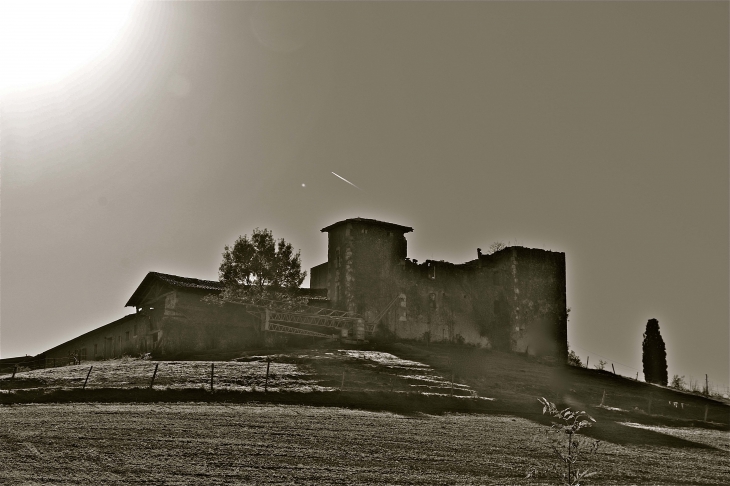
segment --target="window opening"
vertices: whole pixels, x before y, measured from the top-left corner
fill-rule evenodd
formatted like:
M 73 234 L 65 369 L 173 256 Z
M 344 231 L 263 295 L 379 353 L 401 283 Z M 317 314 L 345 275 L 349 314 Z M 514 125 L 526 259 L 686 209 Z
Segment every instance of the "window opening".
M 436 295 L 435 293 L 430 293 L 429 296 L 429 304 L 431 309 L 435 309 L 437 308 Z

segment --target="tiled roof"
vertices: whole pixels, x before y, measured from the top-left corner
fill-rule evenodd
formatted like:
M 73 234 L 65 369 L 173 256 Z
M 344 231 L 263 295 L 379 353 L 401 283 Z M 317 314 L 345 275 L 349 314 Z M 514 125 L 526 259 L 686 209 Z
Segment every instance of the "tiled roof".
M 134 292 L 124 307 L 135 306 L 140 303 L 148 289 L 155 281 L 161 282 L 174 288 L 191 289 L 207 291 L 217 293 L 223 289 L 223 285 L 217 281 L 204 280 L 173 275 L 156 272 L 149 272 Z
M 223 290 L 224 286 L 221 282 L 215 281 L 184 277 L 156 272 L 149 272 L 143 280 L 125 305 L 125 307 L 134 306 L 140 303 L 149 286 L 155 281 L 159 281 L 174 288 L 207 291 L 213 293 L 217 293 Z M 327 300 L 327 289 L 319 289 L 299 288 L 299 294 L 313 300 Z
M 147 276 L 154 276 L 176 288 L 191 288 L 207 290 L 223 290 L 223 285 L 219 281 L 215 281 L 184 277 L 156 272 L 150 272 Z
M 321 232 L 327 232 L 338 226 L 342 224 L 349 223 L 361 223 L 381 226 L 402 231 L 403 233 L 412 232 L 414 228 L 393 223 L 385 222 L 372 219 L 364 218 L 357 217 L 344 220 L 334 223 L 322 229 Z
M 327 300 L 327 289 L 298 288 L 298 292 L 300 296 L 306 297 L 310 300 Z

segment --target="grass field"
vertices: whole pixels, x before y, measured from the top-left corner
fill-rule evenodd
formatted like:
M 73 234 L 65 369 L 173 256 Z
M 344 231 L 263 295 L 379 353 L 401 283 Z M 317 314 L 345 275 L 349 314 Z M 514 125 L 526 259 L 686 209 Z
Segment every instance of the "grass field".
M 0 483 L 16 485 L 130 484 L 186 485 L 275 484 L 401 484 L 405 485 L 462 484 L 557 484 L 549 476 L 536 480 L 525 480 L 525 471 L 534 466 L 547 471 L 551 463 L 544 425 L 520 417 L 449 414 L 439 416 L 297 406 L 179 403 L 171 404 L 71 404 L 0 406 Z M 727 432 L 690 429 L 624 427 L 654 441 L 654 445 L 603 443 L 591 466 L 599 473 L 593 484 L 727 484 L 729 446 Z

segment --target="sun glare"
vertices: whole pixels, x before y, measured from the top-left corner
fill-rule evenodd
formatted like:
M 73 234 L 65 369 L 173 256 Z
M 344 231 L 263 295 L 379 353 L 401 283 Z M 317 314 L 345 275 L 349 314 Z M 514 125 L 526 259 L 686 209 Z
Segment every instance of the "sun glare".
M 107 50 L 125 25 L 136 2 L 132 0 L 77 1 L 41 0 L 27 0 L 15 1 L 0 1 L 0 92 L 21 90 L 55 82 L 79 69 Z

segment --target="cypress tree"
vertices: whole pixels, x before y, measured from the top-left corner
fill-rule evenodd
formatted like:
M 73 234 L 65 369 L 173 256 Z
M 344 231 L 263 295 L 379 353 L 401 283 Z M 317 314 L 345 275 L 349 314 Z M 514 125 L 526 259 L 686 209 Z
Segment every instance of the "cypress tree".
M 659 324 L 657 319 L 650 319 L 647 323 L 642 346 L 643 354 L 643 370 L 646 382 L 658 384 L 666 386 L 668 382 L 668 377 L 665 344 L 659 332 Z

